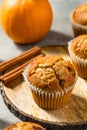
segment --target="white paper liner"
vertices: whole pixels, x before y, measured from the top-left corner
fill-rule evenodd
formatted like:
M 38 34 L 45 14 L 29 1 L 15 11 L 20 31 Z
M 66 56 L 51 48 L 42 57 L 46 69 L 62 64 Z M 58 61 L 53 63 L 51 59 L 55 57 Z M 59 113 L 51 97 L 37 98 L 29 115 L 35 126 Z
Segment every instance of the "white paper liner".
M 73 43 L 73 40 L 72 40 L 68 42 L 68 49 L 71 60 L 75 63 L 78 69 L 77 70 L 78 73 L 80 77 L 85 78 L 87 78 L 87 59 L 83 59 L 79 57 L 76 55 L 75 54 L 72 50 L 71 48 Z
M 72 17 L 74 12 L 75 11 L 73 11 L 70 16 L 70 21 L 71 21 L 74 32 L 74 35 L 77 36 L 83 34 L 87 34 L 87 25 L 82 25 L 74 21 Z
M 70 92 L 72 91 L 73 87 L 74 87 L 77 80 L 77 73 L 76 76 L 75 81 L 72 85 L 67 88 L 63 89 L 65 90 L 55 91 L 49 91 L 38 88 L 34 86 L 29 82 L 28 78 L 28 74 L 30 66 L 31 65 L 28 65 L 23 72 L 23 76 L 26 82 L 26 86 L 27 84 L 30 88 L 33 94 L 34 92 L 36 96 L 37 94 L 37 98 L 39 95 L 39 101 L 38 105 L 43 108 L 48 109 L 57 109 L 63 106 L 61 106 L 61 105 L 63 101 L 65 95 L 66 95 Z M 44 103 L 43 102 L 43 98 L 44 99 L 46 99 Z M 42 103 L 45 105 L 43 106 L 42 107 Z M 60 101 L 59 100 L 61 100 L 61 104 Z M 54 101 L 55 98 L 55 103 Z M 60 106 L 59 104 L 60 102 Z M 49 104 L 51 105 L 48 105 Z

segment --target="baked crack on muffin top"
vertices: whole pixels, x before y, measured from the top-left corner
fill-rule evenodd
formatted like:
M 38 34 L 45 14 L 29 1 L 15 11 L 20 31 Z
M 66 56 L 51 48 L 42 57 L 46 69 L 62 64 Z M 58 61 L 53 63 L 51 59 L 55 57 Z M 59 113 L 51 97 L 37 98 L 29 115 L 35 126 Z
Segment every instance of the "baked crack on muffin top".
M 71 63 L 69 62 L 71 61 L 65 61 L 62 57 L 58 56 L 44 56 L 46 57 L 41 57 L 34 61 L 30 64 L 30 67 L 28 75 L 28 79 L 29 81 L 32 85 L 42 89 L 49 90 L 49 91 L 58 90 L 66 88 L 70 86 L 74 83 L 75 79 L 75 71 Z
M 72 49 L 75 54 L 79 57 L 85 59 L 87 59 L 87 35 L 81 35 L 79 36 L 73 40 Z

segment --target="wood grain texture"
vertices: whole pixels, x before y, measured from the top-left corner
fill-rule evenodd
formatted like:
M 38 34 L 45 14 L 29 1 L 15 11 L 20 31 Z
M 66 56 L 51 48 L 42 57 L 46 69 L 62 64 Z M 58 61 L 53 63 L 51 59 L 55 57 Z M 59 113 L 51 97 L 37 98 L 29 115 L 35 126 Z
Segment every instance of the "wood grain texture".
M 6 104 L 12 113 L 13 113 L 22 120 L 25 121 L 32 121 L 38 123 L 42 125 L 49 130 L 86 130 L 87 128 L 87 80 L 85 80 L 79 77 L 78 78 L 77 82 L 72 92 L 72 94 L 68 102 L 64 108 L 56 110 L 44 110 L 37 106 L 32 97 L 31 91 L 30 90 L 23 79 L 22 74 L 21 76 L 13 81 L 7 85 L 3 85 L 2 88 L 2 92 L 3 98 Z M 43 52 L 48 55 L 50 54 L 55 55 L 61 55 L 66 59 L 70 59 L 70 58 L 68 54 L 67 47 L 60 46 L 56 46 L 54 47 L 46 47 L 42 49 L 42 53 Z

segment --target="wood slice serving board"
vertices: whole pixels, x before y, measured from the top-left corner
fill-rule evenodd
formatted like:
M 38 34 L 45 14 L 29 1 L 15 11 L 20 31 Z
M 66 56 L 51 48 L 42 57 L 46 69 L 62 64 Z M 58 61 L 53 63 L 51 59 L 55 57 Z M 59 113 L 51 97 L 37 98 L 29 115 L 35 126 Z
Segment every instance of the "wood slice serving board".
M 77 82 L 74 88 L 71 96 L 68 102 L 64 108 L 56 110 L 44 110 L 37 106 L 32 97 L 32 96 L 31 92 L 29 88 L 26 84 L 22 76 L 22 75 L 16 79 L 8 84 L 9 85 L 2 85 L 2 92 L 3 98 L 6 104 L 12 113 L 13 113 L 19 118 L 24 121 L 32 121 L 38 123 L 42 125 L 48 130 L 87 130 L 87 80 L 85 80 L 79 77 L 78 78 Z M 42 48 L 42 50 L 45 54 L 50 55 L 48 54 L 57 55 L 61 55 L 66 59 L 70 59 L 69 55 L 68 54 L 67 47 L 61 46 L 54 46 L 56 47 L 50 46 L 52 47 L 46 47 Z

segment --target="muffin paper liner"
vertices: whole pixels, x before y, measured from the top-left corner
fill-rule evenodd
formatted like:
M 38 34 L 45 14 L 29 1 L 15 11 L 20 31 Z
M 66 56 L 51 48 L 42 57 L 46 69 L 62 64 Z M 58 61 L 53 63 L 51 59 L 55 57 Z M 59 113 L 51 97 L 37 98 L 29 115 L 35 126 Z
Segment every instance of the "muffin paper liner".
M 76 37 L 83 34 L 87 34 L 87 26 L 86 25 L 82 25 L 74 21 L 72 17 L 74 12 L 75 11 L 73 11 L 70 16 L 70 20 L 71 22 L 74 35 Z
M 28 73 L 30 66 L 28 65 L 25 69 L 23 73 L 23 76 L 26 82 L 26 85 L 28 85 L 32 93 L 33 98 L 37 105 L 42 108 L 50 110 L 55 110 L 59 108 L 62 108 L 64 105 L 65 107 L 65 105 L 69 99 L 70 96 L 73 88 L 75 85 L 77 78 L 77 77 L 76 75 L 75 81 L 72 85 L 67 88 L 63 89 L 65 90 L 54 91 L 50 91 L 41 89 L 34 86 L 29 82 L 28 77 Z
M 68 49 L 70 57 L 75 68 L 79 76 L 83 78 L 87 79 L 87 59 L 83 59 L 75 55 L 71 48 L 73 43 L 73 41 L 72 39 L 69 43 L 68 41 Z

